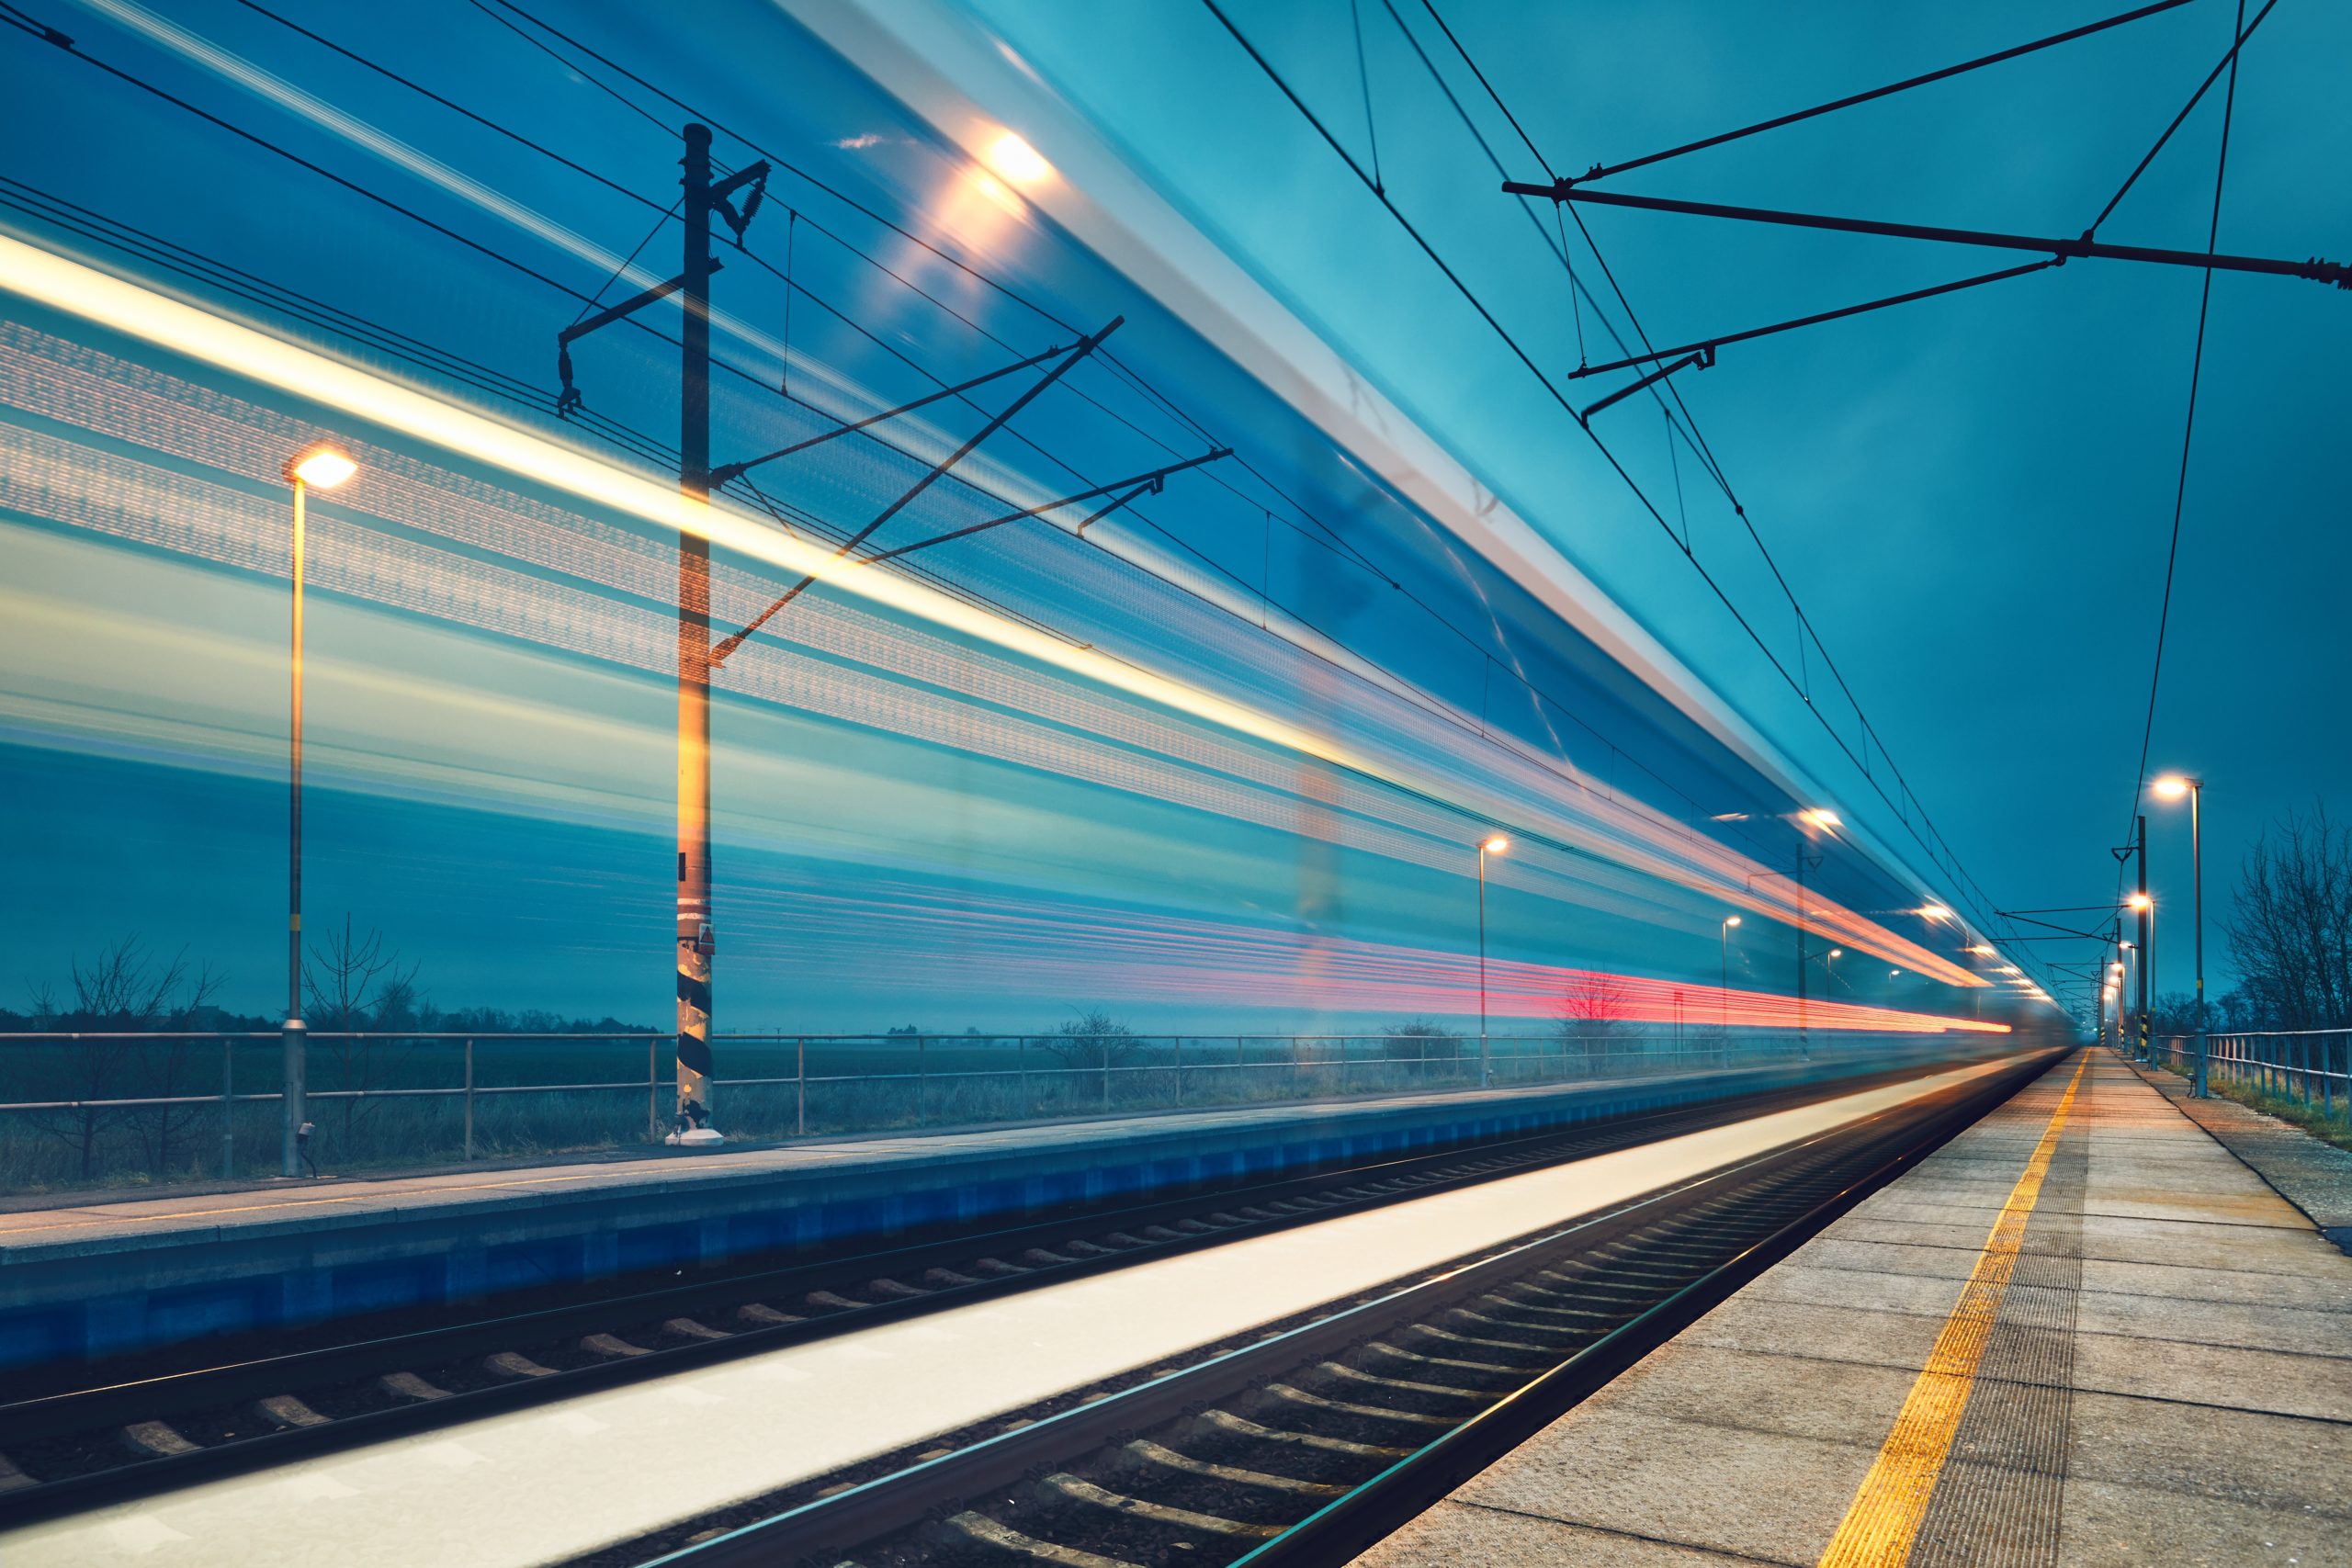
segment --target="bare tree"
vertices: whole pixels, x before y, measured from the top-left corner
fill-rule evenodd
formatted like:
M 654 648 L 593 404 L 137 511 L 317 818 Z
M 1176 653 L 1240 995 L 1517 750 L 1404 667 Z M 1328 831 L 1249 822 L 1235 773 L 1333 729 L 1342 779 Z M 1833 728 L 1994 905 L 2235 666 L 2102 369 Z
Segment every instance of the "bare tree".
M 2290 812 L 2275 824 L 2242 862 L 2233 913 L 2222 925 L 2252 1013 L 2270 1028 L 2291 1030 L 2338 1028 L 2352 1024 L 2352 830 L 2331 820 L 2322 801 L 2307 815 Z
M 308 999 L 306 1021 L 312 1031 L 311 1060 L 323 1060 L 336 1069 L 336 1089 L 364 1092 L 379 1087 L 406 1055 L 406 1049 L 389 1050 L 383 1039 L 346 1037 L 352 1034 L 387 1032 L 417 1026 L 420 1005 L 415 961 L 403 964 L 400 951 L 387 948 L 379 930 L 356 937 L 349 914 L 339 934 L 329 927 L 324 943 L 311 943 L 302 971 Z M 342 1150 L 352 1150 L 355 1131 L 377 1107 L 363 1097 L 337 1100 Z M 346 1038 L 320 1040 L 317 1035 L 337 1033 Z
M 1393 1059 L 1414 1060 L 1453 1060 L 1459 1056 L 1466 1035 L 1430 1019 L 1419 1017 L 1384 1027 L 1385 1055 Z
M 203 1109 L 196 1106 L 105 1106 L 95 1102 L 123 1099 L 170 1099 L 181 1094 L 193 1069 L 193 1043 L 185 1036 L 159 1036 L 158 1032 L 187 1024 L 218 990 L 221 978 L 204 965 L 191 970 L 184 950 L 167 961 L 156 957 L 135 934 L 101 948 L 86 961 L 77 955 L 68 962 L 72 1003 L 62 1007 L 50 982 L 29 986 L 34 1019 L 40 1029 L 147 1038 L 85 1040 L 67 1044 L 60 1067 L 57 1098 L 78 1103 L 41 1117 L 38 1124 L 77 1149 L 81 1180 L 94 1180 L 103 1135 L 119 1125 L 133 1130 L 149 1172 L 160 1176 L 168 1171 L 178 1135 Z
M 1555 1008 L 1555 1032 L 1565 1045 L 1580 1052 L 1589 1061 L 1606 1054 L 1620 1030 L 1628 998 L 1625 988 L 1613 977 L 1600 973 L 1582 973 L 1566 987 Z
M 1041 1047 L 1072 1068 L 1107 1068 L 1124 1064 L 1144 1050 L 1144 1043 L 1132 1028 L 1112 1017 L 1107 1009 L 1097 1006 L 1082 1010 L 1040 1041 Z

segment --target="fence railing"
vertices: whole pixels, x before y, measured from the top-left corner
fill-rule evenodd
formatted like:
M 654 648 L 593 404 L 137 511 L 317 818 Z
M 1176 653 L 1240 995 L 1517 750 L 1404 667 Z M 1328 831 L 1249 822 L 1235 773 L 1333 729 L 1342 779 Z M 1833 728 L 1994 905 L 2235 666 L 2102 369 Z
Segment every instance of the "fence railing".
M 804 1035 L 723 1034 L 713 1040 L 719 1066 L 736 1075 L 714 1079 L 714 1123 L 734 1139 L 757 1141 L 1203 1107 L 1283 1103 L 1476 1086 L 1482 1074 L 1477 1039 L 1419 1035 Z M 313 1157 L 345 1170 L 658 1144 L 673 1123 L 674 1035 L 320 1032 L 308 1034 L 306 1115 L 317 1124 Z M 232 1177 L 275 1167 L 280 1144 L 282 1037 L 277 1032 L 201 1033 L 51 1032 L 0 1034 L 0 1190 Z M 1653 1076 L 1812 1058 L 1847 1063 L 1984 1054 L 1983 1043 L 1938 1036 L 1641 1031 L 1620 1027 L 1580 1037 L 1490 1036 L 1491 1081 L 1499 1086 Z
M 2206 1068 L 2209 1081 L 2224 1079 L 2318 1110 L 2324 1115 L 2352 1114 L 2352 1030 L 2215 1032 L 2207 1035 Z M 2193 1077 L 2197 1065 L 2198 1037 L 2193 1034 L 2161 1038 L 2152 1044 L 2151 1054 L 2174 1069 Z

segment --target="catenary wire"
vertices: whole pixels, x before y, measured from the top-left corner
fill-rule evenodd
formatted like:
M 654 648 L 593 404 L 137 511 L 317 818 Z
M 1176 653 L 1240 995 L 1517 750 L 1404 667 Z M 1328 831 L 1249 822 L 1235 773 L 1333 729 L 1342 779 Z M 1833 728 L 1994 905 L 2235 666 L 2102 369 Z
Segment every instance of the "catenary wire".
M 1437 250 L 1385 193 L 1374 188 L 1371 177 L 1306 105 L 1289 84 L 1216 4 L 1216 0 L 1203 0 L 1204 6 L 1268 77 L 1299 114 L 1374 196 L 1441 273 L 1560 406 L 1573 417 L 1575 410 L 1567 399 Z M 1886 760 L 1912 809 L 1905 812 L 1886 793 L 1885 788 L 1843 735 L 1839 734 L 1804 691 L 1804 683 L 1792 674 L 1714 577 L 1694 556 L 1685 553 L 1687 558 L 1777 672 L 1814 710 L 1835 744 L 1860 769 L 1877 793 L 1894 808 L 1908 831 L 1929 853 L 1946 872 L 1962 879 L 1977 894 L 1977 900 L 1985 909 L 1993 907 L 1972 876 L 1960 867 L 1948 847 L 1939 847 L 1941 838 L 1896 768 L 1882 741 L 1877 743 L 1880 753 Z M 1587 434 L 1596 447 L 1664 532 L 1681 547 L 1673 528 L 1609 447 L 1587 429 Z M 1862 720 L 1867 743 L 1878 739 L 1865 716 Z M 1849 689 L 1846 695 L 1859 716 L 1862 711 Z M 1922 824 L 1939 842 L 1933 844 L 1921 831 Z M 1992 930 L 1991 922 L 1980 919 L 1980 925 Z M 1607 274 L 1606 261 L 1596 254 Z M 1841 689 L 1846 689 L 1842 677 L 1838 676 Z M 1833 660 L 1830 665 L 1834 676 L 1837 672 Z M 1781 574 L 1774 564 L 1775 578 Z M 1789 592 L 1782 580 L 1783 593 Z M 1623 302 L 1623 288 L 1617 288 Z M 1915 811 L 1920 820 L 1912 820 Z M 1617 288 L 1612 275 L 1611 288 Z
M 2212 274 L 2209 269 L 2203 277 L 2184 427 L 2174 513 L 2169 536 L 2142 749 L 2135 772 L 2131 816 L 2137 816 L 2145 787 L 2145 774 L 2155 715 L 2181 527 L 2210 306 Z M 2237 76 L 2237 46 L 2233 43 L 2225 94 L 2209 231 L 2209 251 L 2216 249 Z M 2244 0 L 2239 0 L 2233 36 L 2240 44 L 2245 35 Z

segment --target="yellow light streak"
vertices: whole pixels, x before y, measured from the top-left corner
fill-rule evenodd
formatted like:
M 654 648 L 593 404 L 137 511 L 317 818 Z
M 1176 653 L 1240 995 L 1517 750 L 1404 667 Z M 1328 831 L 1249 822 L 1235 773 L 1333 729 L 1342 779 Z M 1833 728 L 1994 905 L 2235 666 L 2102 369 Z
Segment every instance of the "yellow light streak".
M 1075 647 L 904 578 L 858 568 L 724 507 L 695 502 L 673 489 L 479 413 L 6 236 L 0 236 L 0 285 L 43 305 L 328 407 L 598 505 L 688 534 L 918 618 L 1233 730 L 1374 776 L 1385 776 L 1369 763 L 1315 735 L 1249 707 L 1085 648 Z

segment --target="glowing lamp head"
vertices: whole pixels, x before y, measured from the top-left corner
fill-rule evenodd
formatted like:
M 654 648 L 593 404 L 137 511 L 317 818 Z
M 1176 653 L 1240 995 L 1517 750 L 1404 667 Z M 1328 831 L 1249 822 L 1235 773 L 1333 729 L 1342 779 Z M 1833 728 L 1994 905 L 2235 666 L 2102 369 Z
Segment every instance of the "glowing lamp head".
M 1498 834 L 1490 836 L 1480 843 L 1481 853 L 1499 855 L 1508 851 L 1511 841 L 1505 836 Z
M 1017 133 L 1006 130 L 994 139 L 984 151 L 984 161 L 994 173 L 1016 186 L 1033 186 L 1053 173 L 1051 164 Z
M 1982 956 L 1991 956 L 1996 954 L 1996 949 L 1987 944 L 1978 943 L 1970 946 L 1966 951 L 1973 954 Z
M 1826 830 L 1837 829 L 1842 825 L 1840 818 L 1835 813 L 1825 808 L 1814 807 L 1805 809 L 1799 814 L 1801 820 L 1813 827 Z
M 1844 956 L 1843 950 L 1832 948 L 1827 953 L 1827 957 L 1833 960 Z
M 2127 908 L 2136 911 L 2147 910 L 2153 908 L 2153 900 L 2150 896 L 2143 893 L 2133 893 L 2127 900 Z
M 1739 927 L 1742 923 L 1742 918 L 1736 915 L 1725 919 L 1722 923 L 1726 930 Z
M 307 449 L 287 465 L 289 476 L 314 489 L 324 491 L 337 488 L 353 477 L 357 465 L 345 454 L 330 446 L 319 445 Z
M 1903 972 L 1898 968 L 1890 969 L 1889 974 L 1890 978 L 1899 977 Z
M 1920 916 L 1932 919 L 1948 919 L 1951 918 L 1951 911 L 1942 904 L 1931 903 L 1923 907 L 1917 911 Z
M 2164 798 L 2177 800 L 2188 795 L 2192 787 L 2191 781 L 2178 774 L 2168 774 L 2157 778 L 2153 784 L 2154 793 Z

